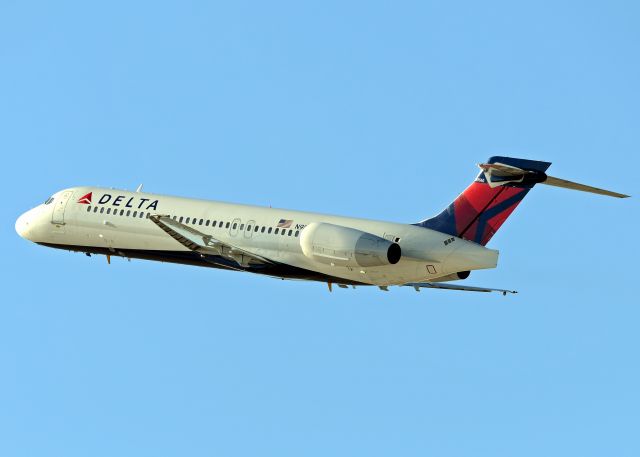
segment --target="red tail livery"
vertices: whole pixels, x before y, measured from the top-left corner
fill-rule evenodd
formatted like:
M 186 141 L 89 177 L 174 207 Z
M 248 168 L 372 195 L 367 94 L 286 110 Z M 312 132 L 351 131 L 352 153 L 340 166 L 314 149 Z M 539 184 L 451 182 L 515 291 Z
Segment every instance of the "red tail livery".
M 535 184 L 546 180 L 545 172 L 552 163 L 496 156 L 490 158 L 486 164 L 480 164 L 482 170 L 474 182 L 445 209 L 439 215 L 416 224 L 420 226 L 457 236 L 485 246 L 529 191 Z

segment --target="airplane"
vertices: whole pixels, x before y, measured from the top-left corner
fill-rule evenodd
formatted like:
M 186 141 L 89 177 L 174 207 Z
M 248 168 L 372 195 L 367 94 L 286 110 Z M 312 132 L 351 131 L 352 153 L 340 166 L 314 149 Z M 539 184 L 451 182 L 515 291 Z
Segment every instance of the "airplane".
M 57 192 L 43 203 L 19 216 L 14 227 L 21 237 L 43 246 L 105 256 L 110 264 L 112 256 L 168 262 L 262 274 L 277 278 L 326 282 L 330 292 L 334 284 L 340 287 L 376 286 L 385 291 L 391 286 L 413 287 L 417 292 L 424 288 L 481 292 L 518 293 L 512 290 L 470 286 L 450 283 L 468 278 L 472 270 L 496 268 L 499 251 L 485 247 L 494 235 L 530 190 L 538 183 L 620 198 L 625 195 L 553 177 L 546 174 L 550 162 L 495 156 L 479 166 L 480 174 L 455 200 L 436 216 L 411 224 L 389 222 L 152 194 L 143 192 L 141 184 L 135 192 L 96 187 L 73 187 Z

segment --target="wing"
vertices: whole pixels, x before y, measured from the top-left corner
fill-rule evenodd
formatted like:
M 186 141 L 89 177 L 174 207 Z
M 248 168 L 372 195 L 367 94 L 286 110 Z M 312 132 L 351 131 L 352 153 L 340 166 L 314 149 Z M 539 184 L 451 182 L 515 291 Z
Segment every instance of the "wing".
M 273 264 L 270 260 L 258 255 L 216 239 L 209 235 L 204 234 L 193 228 L 183 224 L 164 215 L 153 215 L 148 218 L 170 236 L 184 246 L 194 251 L 204 255 L 210 255 L 219 256 L 237 263 L 240 266 L 245 267 L 269 264 Z
M 434 282 L 422 282 L 418 283 L 409 283 L 402 285 L 413 287 L 416 291 L 420 291 L 421 288 L 431 288 L 435 289 L 456 290 L 463 291 L 484 292 L 498 292 L 504 295 L 508 294 L 506 293 L 515 294 L 518 292 L 516 291 L 501 289 L 488 288 L 459 285 L 449 284 Z

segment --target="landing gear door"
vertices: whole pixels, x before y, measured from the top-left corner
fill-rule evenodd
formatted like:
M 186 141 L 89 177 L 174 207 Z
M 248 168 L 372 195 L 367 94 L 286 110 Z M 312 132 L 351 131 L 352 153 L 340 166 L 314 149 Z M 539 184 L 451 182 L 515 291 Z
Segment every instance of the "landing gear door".
M 55 198 L 54 202 L 54 206 L 51 220 L 52 224 L 61 225 L 65 224 L 64 218 L 64 214 L 67 203 L 73 192 L 71 191 L 64 191 L 59 197 Z

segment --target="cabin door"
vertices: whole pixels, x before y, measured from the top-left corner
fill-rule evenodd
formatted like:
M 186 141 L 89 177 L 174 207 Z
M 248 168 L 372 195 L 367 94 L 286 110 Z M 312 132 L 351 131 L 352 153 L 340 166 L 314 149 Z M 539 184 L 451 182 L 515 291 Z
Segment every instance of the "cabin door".
M 51 223 L 58 225 L 65 225 L 64 217 L 65 209 L 68 202 L 73 192 L 71 191 L 64 191 L 59 197 L 55 198 L 53 211 Z

